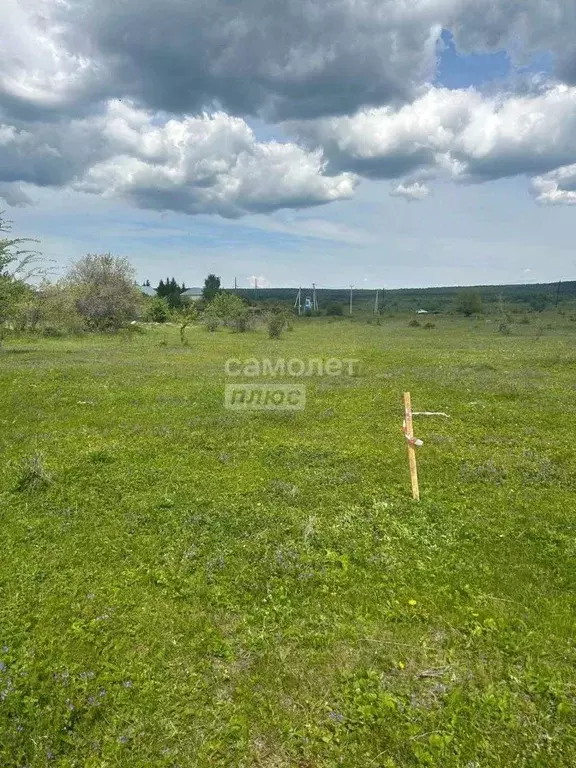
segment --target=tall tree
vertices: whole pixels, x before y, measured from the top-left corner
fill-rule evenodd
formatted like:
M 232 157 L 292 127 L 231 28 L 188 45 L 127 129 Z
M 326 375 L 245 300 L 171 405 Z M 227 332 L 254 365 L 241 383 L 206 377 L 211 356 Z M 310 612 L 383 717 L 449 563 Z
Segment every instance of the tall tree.
M 180 308 L 182 304 L 181 297 L 182 290 L 174 277 L 170 278 L 166 278 L 166 282 L 160 280 L 157 290 L 157 296 L 165 298 L 171 308 Z
M 204 286 L 202 294 L 204 299 L 208 302 L 211 302 L 219 292 L 221 287 L 221 281 L 219 277 L 212 273 L 207 276 L 205 280 Z
M 483 312 L 483 308 L 481 296 L 477 292 L 466 290 L 468 291 L 461 291 L 456 298 L 456 310 L 460 313 L 469 316 Z

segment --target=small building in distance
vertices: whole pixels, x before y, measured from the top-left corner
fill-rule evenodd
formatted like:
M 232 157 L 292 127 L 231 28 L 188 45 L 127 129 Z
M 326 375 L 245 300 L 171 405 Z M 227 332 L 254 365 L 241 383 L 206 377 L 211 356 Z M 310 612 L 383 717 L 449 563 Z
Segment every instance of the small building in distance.
M 417 310 L 416 314 L 428 314 L 428 311 L 424 309 L 421 309 Z
M 149 285 L 138 285 L 137 287 L 140 292 L 144 295 L 150 297 L 154 297 L 158 294 L 157 293 L 156 289 Z
M 194 302 L 199 301 L 202 297 L 203 289 L 199 287 L 192 287 L 185 290 L 181 295 L 181 299 L 186 302 Z

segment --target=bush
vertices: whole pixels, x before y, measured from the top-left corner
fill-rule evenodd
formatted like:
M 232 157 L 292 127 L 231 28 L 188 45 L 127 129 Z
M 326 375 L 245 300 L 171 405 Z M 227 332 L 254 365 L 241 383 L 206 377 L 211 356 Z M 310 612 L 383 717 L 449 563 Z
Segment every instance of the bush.
M 209 331 L 215 331 L 220 322 L 227 326 L 231 327 L 235 332 L 245 332 L 249 328 L 251 317 L 249 309 L 244 301 L 239 297 L 233 294 L 219 293 L 213 299 L 203 312 L 203 319 Z
M 432 329 L 436 327 L 435 323 L 431 322 L 427 322 L 424 326 L 425 329 Z
M 409 322 L 409 327 L 421 327 L 421 325 L 419 321 L 415 319 L 414 319 Z
M 266 325 L 270 339 L 280 338 L 286 324 L 286 318 L 284 314 L 279 312 L 277 313 L 270 313 L 266 318 Z
M 326 306 L 326 316 L 342 316 L 344 313 L 344 309 L 341 303 L 335 302 L 329 302 Z
M 83 320 L 76 308 L 74 295 L 63 283 L 51 284 L 44 282 L 37 290 L 31 291 L 26 301 L 22 304 L 17 326 L 20 330 L 25 330 L 33 332 L 40 331 L 45 335 L 63 336 L 67 333 L 80 333 L 84 326 Z
M 206 311 L 203 315 L 202 320 L 206 328 L 210 332 L 215 332 L 219 326 L 220 322 L 217 316 L 213 313 Z
M 148 322 L 163 323 L 167 322 L 170 317 L 170 308 L 167 299 L 163 297 L 158 297 L 151 299 L 147 304 L 144 316 Z
M 136 288 L 134 282 L 135 273 L 133 268 L 126 259 L 114 257 L 110 254 L 89 254 L 73 264 L 65 279 L 65 286 L 74 293 L 76 306 L 88 329 L 99 331 L 119 329 L 138 316 L 143 298 Z
M 483 311 L 482 302 L 480 295 L 472 291 L 461 291 L 456 298 L 456 311 L 467 316 L 480 313 Z
M 34 291 L 28 283 L 32 277 L 40 277 L 45 274 L 45 270 L 38 264 L 42 261 L 41 256 L 37 252 L 20 247 L 25 243 L 37 241 L 19 238 L 15 239 L 0 237 L 0 344 L 7 328 L 18 331 L 26 330 L 30 320 L 37 324 L 37 314 L 34 310 Z M 0 233 L 10 233 L 10 223 L 4 220 L 0 211 Z
M 547 308 L 548 302 L 548 298 L 546 294 L 537 294 L 532 297 L 530 301 L 530 306 L 532 310 L 537 312 L 541 312 Z
M 251 319 L 250 314 L 247 308 L 244 308 L 242 312 L 239 312 L 236 316 L 233 321 L 233 328 L 236 332 L 241 333 L 246 332 L 250 327 L 251 323 Z

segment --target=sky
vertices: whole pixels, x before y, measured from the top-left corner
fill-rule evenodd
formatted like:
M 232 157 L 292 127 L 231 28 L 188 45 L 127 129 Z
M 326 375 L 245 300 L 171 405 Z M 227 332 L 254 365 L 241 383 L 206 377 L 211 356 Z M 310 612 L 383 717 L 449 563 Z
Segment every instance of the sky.
M 258 285 L 385 288 L 537 282 L 576 279 L 573 227 L 576 215 L 576 6 L 569 0 L 280 0 L 122 0 L 4 0 L 0 12 L 0 203 L 16 235 L 36 237 L 56 276 L 84 253 L 111 252 L 131 260 L 140 282 L 173 276 L 189 285 L 201 285 L 209 271 L 220 275 L 224 285 Z

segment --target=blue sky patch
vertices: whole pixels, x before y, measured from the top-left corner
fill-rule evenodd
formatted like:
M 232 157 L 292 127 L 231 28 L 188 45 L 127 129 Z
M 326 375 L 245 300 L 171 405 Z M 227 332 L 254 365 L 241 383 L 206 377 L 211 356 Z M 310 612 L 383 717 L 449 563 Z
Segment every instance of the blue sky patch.
M 493 53 L 479 54 L 475 53 L 467 55 L 459 53 L 456 48 L 452 34 L 448 30 L 444 30 L 441 37 L 442 44 L 435 83 L 452 89 L 473 87 L 477 87 L 491 81 L 504 79 L 509 76 L 512 68 L 511 62 L 505 50 Z

